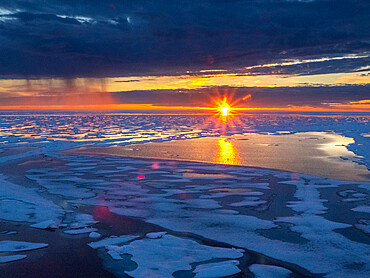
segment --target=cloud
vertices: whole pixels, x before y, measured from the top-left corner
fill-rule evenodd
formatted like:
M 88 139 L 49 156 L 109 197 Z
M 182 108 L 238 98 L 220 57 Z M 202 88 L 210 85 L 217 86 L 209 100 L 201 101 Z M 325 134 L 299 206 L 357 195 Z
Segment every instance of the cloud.
M 140 75 L 158 75 L 190 71 L 220 69 L 231 70 L 269 63 L 284 59 L 320 59 L 324 57 L 338 57 L 351 54 L 360 55 L 369 49 L 370 12 L 370 3 L 366 1 L 352 1 L 338 0 L 334 6 L 328 1 L 222 1 L 194 0 L 181 3 L 174 1 L 138 1 L 134 0 L 124 1 L 113 0 L 107 1 L 92 0 L 88 1 L 43 1 L 42 6 L 37 0 L 21 1 L 1 0 L 0 8 L 0 77 L 98 77 Z M 320 72 L 337 72 L 344 64 L 331 59 L 322 67 L 316 67 L 319 62 L 310 62 L 310 71 L 298 64 L 287 66 L 280 71 L 308 74 Z M 353 60 L 347 70 L 365 66 L 368 61 L 364 58 Z M 276 71 L 278 66 L 270 70 Z

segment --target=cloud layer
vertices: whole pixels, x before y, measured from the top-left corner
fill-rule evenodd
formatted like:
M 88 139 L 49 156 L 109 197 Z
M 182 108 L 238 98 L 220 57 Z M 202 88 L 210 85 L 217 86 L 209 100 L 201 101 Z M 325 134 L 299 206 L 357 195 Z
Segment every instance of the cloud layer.
M 0 74 L 3 78 L 14 77 L 99 77 L 157 74 L 158 75 L 218 68 L 228 70 L 234 70 L 262 64 L 268 64 L 283 59 L 318 59 L 352 54 L 365 57 L 347 60 L 346 71 L 356 70 L 369 64 L 369 59 L 366 53 L 370 48 L 370 1 L 273 1 L 269 0 L 253 1 L 209 1 L 203 0 L 185 1 L 117 1 L 79 0 L 57 1 L 44 1 L 28 0 L 18 1 L 2 0 L 0 4 Z M 318 61 L 310 63 L 310 69 L 315 68 L 314 72 L 337 72 L 344 65 L 335 60 L 322 61 L 316 70 Z M 289 65 L 291 70 L 294 66 L 294 73 L 310 74 L 306 64 Z M 251 70 L 254 74 L 276 72 L 276 65 L 274 69 L 260 68 Z

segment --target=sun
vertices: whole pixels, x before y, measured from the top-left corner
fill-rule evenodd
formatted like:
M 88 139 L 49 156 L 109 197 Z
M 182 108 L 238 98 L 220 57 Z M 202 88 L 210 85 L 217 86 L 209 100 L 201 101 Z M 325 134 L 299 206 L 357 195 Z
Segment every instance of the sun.
M 229 102 L 227 97 L 223 97 L 223 98 L 217 100 L 217 109 L 216 107 L 217 112 L 215 112 L 219 115 L 224 116 L 228 116 L 233 114 L 232 106 Z
M 227 105 L 223 106 L 220 108 L 221 113 L 223 116 L 227 116 L 230 109 L 231 108 Z
M 244 106 L 242 102 L 250 98 L 251 94 L 239 98 L 235 98 L 235 89 L 232 90 L 227 87 L 224 92 L 220 92 L 216 87 L 211 93 L 207 93 L 211 103 L 207 105 L 211 113 L 222 121 L 228 121 L 234 118 L 243 110 Z

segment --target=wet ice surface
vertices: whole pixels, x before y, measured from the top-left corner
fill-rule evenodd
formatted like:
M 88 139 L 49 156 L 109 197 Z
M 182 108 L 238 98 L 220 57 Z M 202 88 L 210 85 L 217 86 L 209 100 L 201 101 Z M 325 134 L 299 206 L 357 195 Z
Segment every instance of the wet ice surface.
M 273 269 L 285 276 L 292 272 L 300 272 L 302 268 L 314 274 L 324 274 L 328 277 L 365 277 L 370 275 L 369 228 L 369 183 L 341 181 L 267 169 L 216 165 L 201 163 L 130 159 L 115 157 L 68 155 L 57 152 L 66 148 L 91 145 L 129 144 L 147 141 L 166 140 L 219 135 L 221 131 L 211 124 L 204 124 L 204 118 L 197 116 L 120 116 L 104 115 L 34 116 L 0 116 L 0 149 L 6 150 L 0 154 L 0 164 L 5 167 L 8 162 L 18 159 L 25 160 L 39 154 L 45 154 L 44 163 L 50 155 L 60 160 L 59 164 L 48 164 L 46 168 L 32 167 L 25 174 L 32 184 L 18 184 L 4 174 L 0 174 L 0 220 L 26 222 L 33 228 L 55 230 L 62 236 L 88 239 L 90 247 L 98 252 L 107 268 L 117 276 L 124 277 L 128 274 L 134 277 L 141 277 L 149 271 L 151 277 L 166 277 L 183 272 L 186 277 L 212 277 L 212 273 L 231 275 L 247 269 L 263 278 Z M 349 147 L 364 158 L 357 157 L 360 164 L 368 161 L 368 131 L 367 117 L 326 117 L 274 116 L 242 117 L 243 124 L 234 127 L 234 134 L 250 131 L 258 132 L 330 130 L 344 134 L 350 134 L 357 142 Z M 161 229 L 133 234 L 114 234 L 99 224 L 112 214 L 127 216 L 156 225 Z M 242 262 L 240 256 L 251 256 L 248 249 L 278 260 L 274 266 L 267 266 Z M 0 251 L 0 263 L 22 258 L 12 253 L 17 246 L 9 242 L 4 245 L 9 251 Z M 22 146 L 27 143 L 38 148 L 6 154 L 10 149 Z M 214 244 L 227 244 L 219 254 Z M 25 248 L 31 243 L 22 243 Z M 239 249 L 245 249 L 244 255 Z

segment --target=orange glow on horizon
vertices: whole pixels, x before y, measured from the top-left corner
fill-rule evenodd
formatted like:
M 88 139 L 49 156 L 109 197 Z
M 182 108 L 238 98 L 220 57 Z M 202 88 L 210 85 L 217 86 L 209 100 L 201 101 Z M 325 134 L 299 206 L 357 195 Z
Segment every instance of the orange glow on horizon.
M 172 110 L 173 111 L 200 111 L 207 114 L 216 114 L 220 114 L 220 110 L 214 107 L 194 106 L 158 106 L 150 104 L 111 104 L 107 105 L 103 104 L 101 105 L 16 105 L 0 106 L 0 110 L 59 110 L 64 111 L 83 110 L 92 111 L 96 110 L 99 111 L 110 110 L 147 111 L 153 110 L 158 111 Z M 238 112 L 245 112 L 264 111 L 269 112 L 273 111 L 300 112 L 370 112 L 370 107 L 368 104 L 360 105 L 346 105 L 332 104 L 327 108 L 323 107 L 301 106 L 275 107 L 232 107 L 233 113 Z M 227 116 L 232 116 L 229 112 Z

